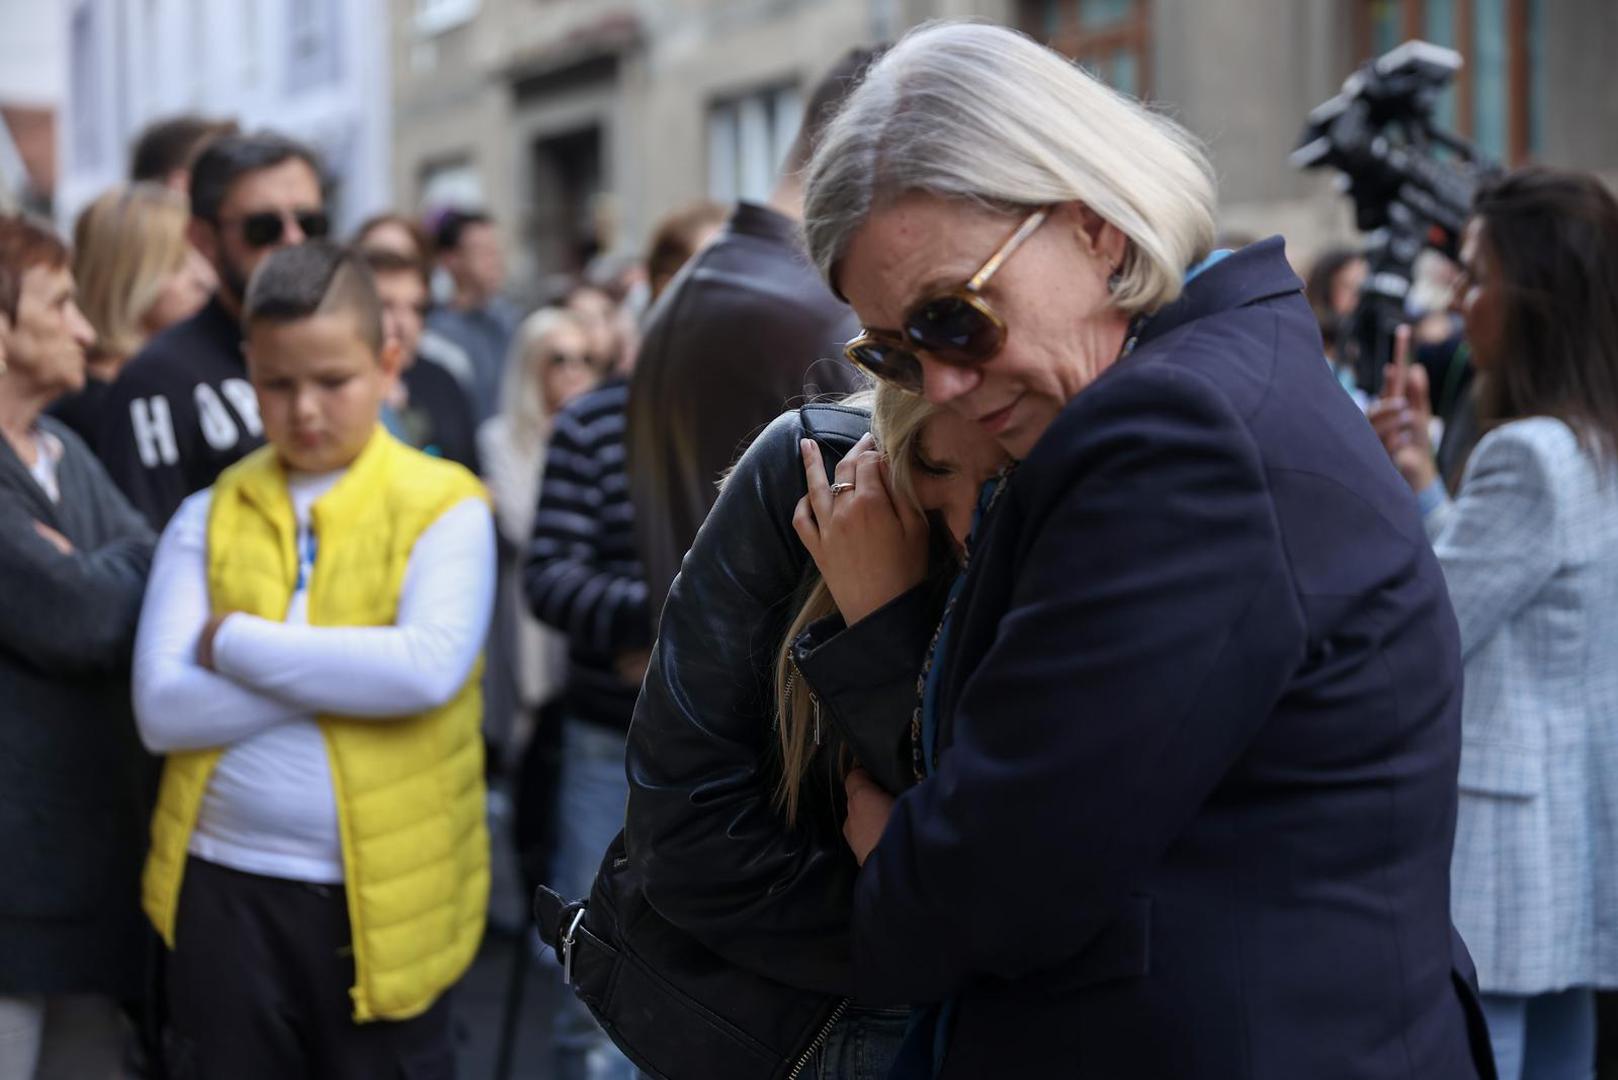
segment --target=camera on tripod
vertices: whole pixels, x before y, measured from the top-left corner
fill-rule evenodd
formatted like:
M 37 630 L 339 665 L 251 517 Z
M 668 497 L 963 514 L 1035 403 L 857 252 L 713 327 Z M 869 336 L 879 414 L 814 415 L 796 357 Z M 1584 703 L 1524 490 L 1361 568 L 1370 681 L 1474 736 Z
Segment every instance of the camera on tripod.
M 1434 120 L 1439 99 L 1463 63 L 1459 52 L 1414 39 L 1365 64 L 1350 75 L 1337 95 L 1313 109 L 1291 163 L 1300 168 L 1337 169 L 1344 189 L 1354 202 L 1357 227 L 1367 234 L 1364 250 L 1369 272 L 1342 346 L 1349 352 L 1360 388 L 1373 396 L 1380 387 L 1384 367 L 1392 358 L 1395 328 L 1403 321 L 1416 258 L 1428 247 L 1454 260 L 1476 191 L 1498 168 L 1465 139 L 1442 129 Z

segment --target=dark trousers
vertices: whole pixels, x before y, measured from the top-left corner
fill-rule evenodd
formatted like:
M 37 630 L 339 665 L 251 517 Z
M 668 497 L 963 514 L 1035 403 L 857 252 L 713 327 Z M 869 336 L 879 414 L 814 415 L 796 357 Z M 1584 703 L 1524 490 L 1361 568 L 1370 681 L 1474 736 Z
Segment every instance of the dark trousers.
M 426 1013 L 406 1021 L 354 1023 L 349 992 L 355 973 L 345 893 L 341 885 L 317 885 L 242 873 L 192 857 L 188 860 L 179 906 L 174 950 L 169 957 L 167 985 L 170 1019 L 168 1063 L 172 1080 L 445 1080 L 455 1073 L 448 998 L 443 995 Z
M 1596 1072 L 1597 1080 L 1618 1080 L 1618 991 L 1604 991 L 1597 994 L 1597 1068 Z

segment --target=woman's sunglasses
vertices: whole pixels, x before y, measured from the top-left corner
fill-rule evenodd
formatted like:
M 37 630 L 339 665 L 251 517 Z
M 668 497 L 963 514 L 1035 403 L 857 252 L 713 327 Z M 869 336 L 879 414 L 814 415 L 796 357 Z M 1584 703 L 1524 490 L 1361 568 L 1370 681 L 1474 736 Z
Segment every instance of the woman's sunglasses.
M 557 351 L 545 355 L 545 363 L 552 368 L 561 368 L 569 366 L 581 366 L 597 372 L 604 370 L 609 366 L 608 361 L 590 354 L 572 353 Z
M 980 293 L 984 286 L 1017 249 L 1043 224 L 1050 212 L 1045 206 L 1031 213 L 1012 234 L 963 285 L 920 301 L 907 312 L 900 332 L 866 329 L 844 346 L 845 357 L 873 376 L 913 393 L 921 393 L 924 373 L 917 352 L 923 352 L 943 363 L 960 368 L 976 367 L 993 359 L 1003 347 L 1007 334 L 1006 324 Z
M 243 240 L 253 248 L 263 248 L 279 243 L 286 234 L 286 227 L 288 219 L 296 221 L 298 228 L 307 239 L 322 239 L 330 233 L 330 220 L 325 212 L 317 210 L 301 210 L 286 214 L 276 211 L 265 211 L 245 215 L 234 221 L 240 224 Z M 231 224 L 222 220 L 221 224 Z

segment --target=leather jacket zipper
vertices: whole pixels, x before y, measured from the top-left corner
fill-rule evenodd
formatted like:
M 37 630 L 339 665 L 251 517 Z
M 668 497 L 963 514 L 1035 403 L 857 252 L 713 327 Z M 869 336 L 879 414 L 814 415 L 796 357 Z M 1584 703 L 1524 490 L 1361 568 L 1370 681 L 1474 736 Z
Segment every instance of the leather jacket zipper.
M 851 999 L 843 998 L 838 1003 L 810 1043 L 797 1060 L 784 1080 L 796 1080 L 829 1038 L 832 1031 L 848 1009 Z
M 822 723 L 820 699 L 806 683 L 805 688 L 811 705 L 813 720 L 813 745 L 818 749 L 822 743 Z M 794 693 L 801 674 L 795 661 L 790 664 L 784 694 L 790 700 Z M 779 726 L 781 717 L 777 716 L 775 725 Z

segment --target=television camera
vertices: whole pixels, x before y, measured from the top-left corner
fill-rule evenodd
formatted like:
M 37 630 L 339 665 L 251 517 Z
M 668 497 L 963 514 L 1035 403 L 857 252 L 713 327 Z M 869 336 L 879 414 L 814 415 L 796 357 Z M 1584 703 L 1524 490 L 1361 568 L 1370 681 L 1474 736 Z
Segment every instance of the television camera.
M 1344 83 L 1340 93 L 1310 111 L 1305 131 L 1290 159 L 1299 169 L 1330 168 L 1340 172 L 1339 182 L 1354 204 L 1357 228 L 1367 234 L 1364 249 L 1369 274 L 1340 346 L 1348 351 L 1360 389 L 1374 395 L 1380 387 L 1384 366 L 1392 360 L 1395 328 L 1405 319 L 1405 303 L 1417 257 L 1428 247 L 1456 260 L 1463 230 L 1479 185 L 1499 169 L 1467 141 L 1434 122 L 1439 98 L 1463 63 L 1459 52 L 1414 39 L 1361 66 Z

